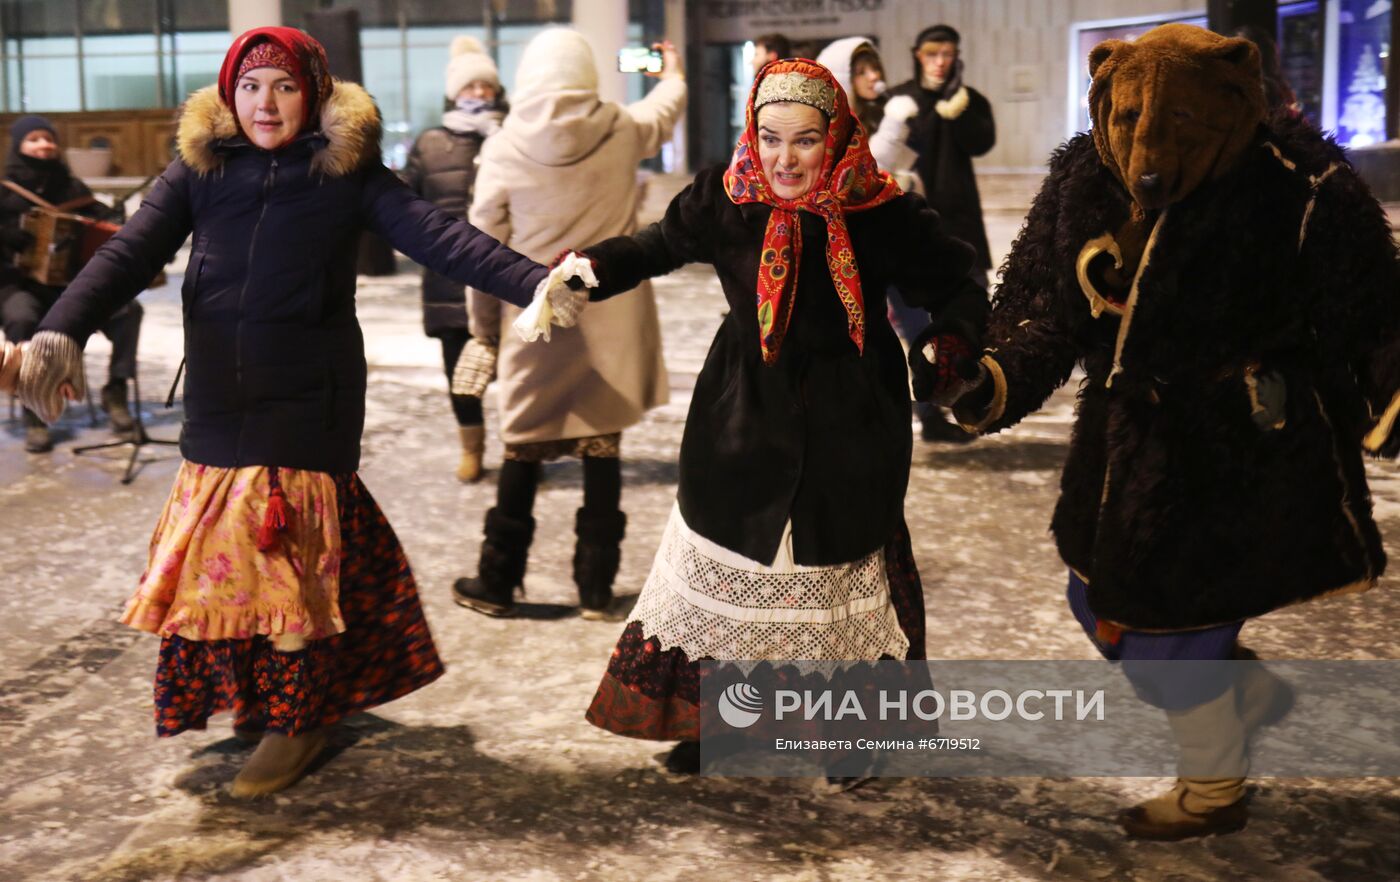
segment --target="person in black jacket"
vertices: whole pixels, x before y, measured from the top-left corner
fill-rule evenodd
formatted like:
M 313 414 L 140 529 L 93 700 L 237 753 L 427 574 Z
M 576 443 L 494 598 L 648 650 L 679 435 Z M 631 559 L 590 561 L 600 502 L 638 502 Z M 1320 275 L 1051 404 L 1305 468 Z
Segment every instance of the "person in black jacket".
M 424 131 L 415 141 L 402 176 L 411 188 L 454 217 L 465 217 L 470 206 L 482 142 L 499 129 L 506 110 L 497 69 L 478 41 L 466 35 L 453 40 L 450 61 L 445 72 L 445 95 L 451 105 L 443 114 L 441 126 Z M 430 270 L 424 270 L 422 288 L 424 329 L 427 336 L 439 339 L 442 349 L 444 367 L 450 387 L 458 361 L 470 345 L 474 357 L 492 360 L 493 352 L 479 343 L 472 347 L 464 286 Z M 450 391 L 450 400 L 458 425 L 462 452 L 455 476 L 464 483 L 479 480 L 485 439 L 481 395 Z
M 262 742 L 232 784 L 235 797 L 272 792 L 292 784 L 326 743 L 324 728 L 351 713 L 397 698 L 430 682 L 442 672 L 406 557 L 390 526 L 357 476 L 368 370 L 355 310 L 356 244 L 364 227 L 441 274 L 525 306 L 548 271 L 414 194 L 379 160 L 380 117 L 372 99 L 358 84 L 331 81 L 321 45 L 292 28 L 259 28 L 238 37 L 226 56 L 217 84 L 190 96 L 176 131 L 179 157 L 166 169 L 137 214 L 98 252 L 51 309 L 21 359 L 19 398 L 47 421 L 61 413 L 64 397 L 82 392 L 81 345 L 102 322 L 146 285 L 192 233 L 193 245 L 182 288 L 187 370 L 181 468 L 151 544 L 150 562 L 122 621 L 162 636 L 155 695 L 158 735 L 203 727 L 214 710 L 234 710 L 236 732 Z M 560 287 L 555 315 L 567 316 L 585 296 Z
M 5 179 L 52 205 L 64 206 L 66 211 L 100 219 L 108 211 L 72 173 L 60 153 L 54 126 L 44 117 L 31 115 L 18 118 L 10 128 L 10 146 L 5 165 Z M 30 340 L 43 317 L 62 293 L 63 287 L 39 284 L 13 265 L 15 258 L 31 246 L 33 237 L 20 227 L 21 216 L 37 205 L 30 196 L 8 186 L 0 191 L 0 314 L 6 339 L 17 343 Z M 101 402 L 115 432 L 126 438 L 136 428 L 128 404 L 127 382 L 135 377 L 137 349 L 143 310 L 135 299 L 112 315 L 100 328 L 112 343 L 108 382 L 101 390 Z M 25 408 L 26 450 L 32 453 L 48 452 L 54 448 L 48 428 L 33 412 Z
M 884 292 L 893 284 L 938 314 L 937 325 L 977 339 L 987 308 L 985 293 L 967 277 L 973 250 L 948 235 L 920 196 L 905 194 L 875 163 L 840 85 L 826 68 L 807 60 L 772 62 L 760 75 L 751 91 L 747 126 L 729 166 L 706 169 L 673 200 L 662 220 L 630 237 L 608 239 L 583 249 L 598 275 L 594 298 L 612 296 L 693 261 L 713 264 L 730 307 L 697 379 L 681 445 L 678 498 L 653 568 L 588 712 L 588 721 L 622 735 L 682 742 L 667 762 L 676 771 L 698 768 L 698 660 L 923 658 L 923 600 L 902 515 L 911 453 L 908 377 L 902 349 L 886 318 Z
M 963 83 L 960 34 L 949 25 L 939 24 L 922 30 L 911 48 L 914 78 L 890 90 L 885 109 L 887 115 L 908 120 L 908 144 L 917 154 L 915 169 L 921 179 L 929 205 L 940 214 L 950 234 L 972 245 L 977 253 L 971 276 L 986 290 L 992 265 L 972 159 L 987 153 L 995 144 L 995 125 L 990 103 L 981 93 Z M 923 439 L 962 443 L 972 438 L 945 417 L 942 410 L 923 402 L 919 407 Z M 890 299 L 898 328 L 905 340 L 912 340 L 928 327 L 924 312 L 897 297 Z

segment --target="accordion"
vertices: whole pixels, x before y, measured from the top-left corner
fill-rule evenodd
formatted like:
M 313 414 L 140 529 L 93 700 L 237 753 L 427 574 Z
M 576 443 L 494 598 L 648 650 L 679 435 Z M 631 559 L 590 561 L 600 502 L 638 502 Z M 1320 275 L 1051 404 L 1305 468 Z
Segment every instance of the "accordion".
M 71 281 L 101 245 L 119 229 L 118 225 L 81 216 L 35 206 L 21 217 L 21 227 L 32 235 L 34 240 L 28 251 L 19 257 L 19 262 L 31 279 L 45 285 L 62 287 Z

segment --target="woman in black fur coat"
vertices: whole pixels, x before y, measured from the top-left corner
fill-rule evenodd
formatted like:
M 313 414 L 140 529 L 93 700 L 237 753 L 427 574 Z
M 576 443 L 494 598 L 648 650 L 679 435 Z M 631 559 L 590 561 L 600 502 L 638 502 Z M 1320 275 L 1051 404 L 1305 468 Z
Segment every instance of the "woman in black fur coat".
M 1385 408 L 1389 395 L 1358 380 L 1375 348 L 1394 335 L 1398 310 L 1396 252 L 1385 215 L 1335 143 L 1300 121 L 1280 116 L 1265 126 L 1257 56 L 1249 44 L 1178 24 L 1156 29 L 1132 45 L 1110 40 L 1093 51 L 1095 132 L 1074 137 L 1051 157 L 1050 171 L 1004 266 L 978 380 L 968 386 L 919 380 L 938 338 L 921 341 L 911 359 L 919 392 L 959 399 L 955 411 L 970 431 L 999 432 L 1037 410 L 1080 364 L 1085 374 L 1052 528 L 1061 555 L 1072 571 L 1069 597 L 1077 615 L 1111 659 L 1218 659 L 1250 657 L 1234 640 L 1244 620 L 1323 595 L 1364 590 L 1375 584 L 1386 563 L 1366 484 L 1360 445 L 1372 412 Z M 1174 792 L 1126 812 L 1121 821 L 1133 836 L 1176 838 L 1243 827 L 1243 734 L 1281 711 L 1283 690 L 1254 666 L 1236 690 L 1225 685 L 1163 699 L 1187 760 L 1186 732 L 1212 732 L 1201 750 L 1234 750 L 1205 775 L 1183 777 Z
M 908 379 L 902 349 L 887 319 L 883 293 L 895 285 L 934 312 L 935 325 L 975 337 L 986 317 L 986 294 L 967 277 L 973 251 L 947 234 L 921 197 L 905 194 L 877 166 L 836 79 L 820 64 L 800 59 L 769 63 L 754 81 L 744 134 L 728 167 L 704 170 L 672 202 L 662 220 L 632 236 L 617 236 L 584 249 L 600 283 L 590 296 L 599 301 L 693 262 L 713 265 L 730 308 L 696 381 L 680 451 L 677 499 L 653 566 L 588 712 L 589 722 L 621 735 L 681 742 L 666 761 L 671 771 L 699 771 L 701 661 L 924 658 L 924 602 L 902 513 L 911 451 Z

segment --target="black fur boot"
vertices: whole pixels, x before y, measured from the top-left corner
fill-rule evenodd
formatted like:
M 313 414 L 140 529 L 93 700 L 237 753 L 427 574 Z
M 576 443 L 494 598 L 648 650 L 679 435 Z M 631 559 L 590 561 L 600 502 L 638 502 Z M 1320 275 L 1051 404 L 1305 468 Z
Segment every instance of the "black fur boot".
M 577 542 L 573 563 L 574 578 L 579 592 L 581 617 L 596 620 L 606 619 L 613 598 L 612 587 L 620 564 L 620 545 L 625 533 L 626 515 L 616 509 L 597 511 L 585 507 L 577 510 L 576 521 Z
M 523 583 L 529 547 L 533 536 L 535 522 L 533 518 L 516 518 L 504 514 L 496 507 L 487 512 L 477 577 L 467 577 L 456 580 L 452 590 L 454 601 L 462 606 L 488 615 L 502 617 L 511 615 L 514 610 L 514 593 Z

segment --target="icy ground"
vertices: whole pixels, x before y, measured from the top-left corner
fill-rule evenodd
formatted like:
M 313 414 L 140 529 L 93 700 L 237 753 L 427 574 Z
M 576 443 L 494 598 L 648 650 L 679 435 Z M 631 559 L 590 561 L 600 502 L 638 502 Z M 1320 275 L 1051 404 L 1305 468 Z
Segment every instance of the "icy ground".
M 551 465 L 536 508 L 539 526 L 526 584 L 533 618 L 490 620 L 452 605 L 448 585 L 474 565 L 483 514 L 494 498 L 492 480 L 466 488 L 452 480 L 456 441 L 436 345 L 421 335 L 415 274 L 394 277 L 364 280 L 359 303 L 372 367 L 363 474 L 408 549 L 448 674 L 432 686 L 339 728 L 330 754 L 303 783 L 272 799 L 250 805 L 230 800 L 224 789 L 244 756 L 220 718 L 205 732 L 158 741 L 152 735 L 150 682 L 157 641 L 113 622 L 144 563 L 145 547 L 177 464 L 166 450 L 127 488 L 117 484 L 122 460 L 73 457 L 74 443 L 106 440 L 80 407 L 66 416 L 57 452 L 41 458 L 24 454 L 17 419 L 0 426 L 0 566 L 10 577 L 0 600 L 0 879 L 9 880 L 543 880 L 1171 880 L 1393 880 L 1400 877 L 1400 785 L 1393 779 L 1259 781 L 1248 829 L 1234 836 L 1174 845 L 1126 843 L 1111 820 L 1116 809 L 1162 789 L 1162 779 L 1007 779 L 885 780 L 841 796 L 819 796 L 805 780 L 672 780 L 653 761 L 667 746 L 615 737 L 588 726 L 582 717 L 621 626 L 577 619 L 568 568 L 581 479 L 576 463 Z M 1063 574 L 1046 532 L 1071 417 L 1071 397 L 1062 391 L 1045 411 L 1008 435 L 957 448 L 916 443 L 907 512 L 927 594 L 931 658 L 1091 658 L 1091 651 L 1063 602 Z M 634 594 L 644 578 L 674 496 L 676 452 L 691 387 L 724 304 L 715 278 L 692 268 L 658 282 L 673 400 L 624 437 L 625 506 L 630 517 L 619 590 Z M 1265 656 L 1295 658 L 1400 658 L 1400 600 L 1393 575 L 1367 597 L 1332 600 L 1274 614 L 1248 626 L 1246 639 Z M 168 287 L 147 293 L 140 367 L 153 434 L 174 437 L 179 415 L 159 407 L 180 356 L 178 272 Z M 1400 469 L 1381 463 L 1370 468 L 1382 529 L 1400 537 Z M 1019 210 L 992 211 L 992 239 L 1004 251 L 1019 222 Z M 100 338 L 90 349 L 90 373 L 101 380 L 106 349 Z M 492 441 L 487 463 L 500 463 L 500 445 Z

